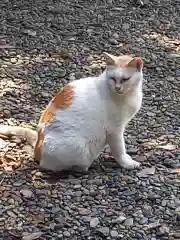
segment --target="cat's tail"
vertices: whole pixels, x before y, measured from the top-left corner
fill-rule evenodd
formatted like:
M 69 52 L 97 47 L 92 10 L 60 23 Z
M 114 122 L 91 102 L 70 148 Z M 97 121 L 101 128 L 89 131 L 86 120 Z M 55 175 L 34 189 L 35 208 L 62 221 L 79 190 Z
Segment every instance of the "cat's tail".
M 31 146 L 35 147 L 35 146 L 37 139 L 38 136 L 36 131 L 28 128 L 16 126 L 14 126 L 0 125 L 0 135 L 5 136 L 9 136 L 7 137 L 14 136 L 19 136 L 24 137 Z

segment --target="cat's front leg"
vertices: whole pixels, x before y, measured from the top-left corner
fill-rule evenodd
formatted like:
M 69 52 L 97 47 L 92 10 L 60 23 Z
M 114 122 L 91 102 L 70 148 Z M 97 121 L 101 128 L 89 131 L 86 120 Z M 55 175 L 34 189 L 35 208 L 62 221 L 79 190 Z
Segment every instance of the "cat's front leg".
M 117 163 L 122 167 L 127 169 L 131 169 L 138 168 L 140 165 L 140 163 L 132 159 L 126 152 L 125 144 L 124 139 L 123 133 L 122 131 L 119 135 L 115 134 L 112 134 L 107 137 L 107 141 L 110 146 L 112 155 L 114 156 Z

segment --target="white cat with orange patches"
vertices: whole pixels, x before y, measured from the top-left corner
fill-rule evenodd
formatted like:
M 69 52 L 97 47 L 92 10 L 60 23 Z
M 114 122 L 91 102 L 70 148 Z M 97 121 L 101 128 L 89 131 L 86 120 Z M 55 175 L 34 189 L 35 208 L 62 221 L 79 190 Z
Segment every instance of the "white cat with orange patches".
M 0 126 L 0 134 L 5 135 L 17 135 L 25 136 L 29 142 L 34 146 L 34 152 L 35 158 L 39 163 L 42 168 L 49 170 L 58 171 L 68 169 L 75 167 L 80 167 L 86 172 L 96 158 L 108 143 L 111 149 L 112 154 L 119 165 L 130 170 L 137 167 L 141 164 L 133 160 L 126 152 L 124 137 L 125 126 L 141 107 L 142 99 L 143 61 L 139 58 L 135 58 L 128 56 L 120 56 L 118 57 L 105 53 L 107 63 L 106 70 L 100 76 L 96 77 L 83 78 L 72 82 L 65 86 L 63 90 L 56 94 L 45 110 L 40 119 L 37 132 L 26 128 L 18 127 Z

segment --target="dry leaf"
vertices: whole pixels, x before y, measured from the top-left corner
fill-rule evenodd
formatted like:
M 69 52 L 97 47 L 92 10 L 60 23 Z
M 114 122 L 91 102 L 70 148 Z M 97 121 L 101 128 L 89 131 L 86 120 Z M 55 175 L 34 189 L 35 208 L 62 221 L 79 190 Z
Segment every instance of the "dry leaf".
M 14 47 L 7 44 L 2 44 L 1 46 L 0 44 L 0 49 L 9 49 L 14 48 Z
M 170 173 L 180 173 L 180 168 L 176 168 L 178 169 L 172 169 L 171 168 Z
M 154 229 L 162 225 L 161 224 L 159 221 L 159 220 L 156 222 L 150 223 L 150 224 L 145 226 L 146 230 Z
M 155 167 L 154 166 L 150 168 L 146 168 L 141 171 L 138 173 L 136 174 L 140 177 L 147 177 L 149 175 L 153 175 L 155 172 Z
M 34 233 L 25 233 L 23 237 L 22 236 L 22 240 L 32 240 L 39 239 L 39 238 L 42 234 L 42 232 L 38 232 Z
M 176 146 L 170 143 L 167 144 L 163 146 L 158 145 L 156 148 L 158 148 L 168 150 L 175 150 L 176 148 Z
M 0 149 L 4 149 L 7 145 L 7 141 L 6 143 L 3 139 L 0 139 Z M 1 136 L 0 135 L 0 137 L 1 137 Z
M 0 138 L 5 139 L 3 140 L 8 140 L 9 138 L 10 137 L 0 134 Z

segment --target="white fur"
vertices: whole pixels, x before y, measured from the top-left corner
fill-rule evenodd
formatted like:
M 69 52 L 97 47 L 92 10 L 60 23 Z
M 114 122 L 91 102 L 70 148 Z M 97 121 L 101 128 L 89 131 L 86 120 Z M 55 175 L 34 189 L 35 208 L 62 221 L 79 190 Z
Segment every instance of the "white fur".
M 66 169 L 77 166 L 86 171 L 88 170 L 94 160 L 104 148 L 106 144 L 110 145 L 112 153 L 119 165 L 128 169 L 138 167 L 140 164 L 132 159 L 126 152 L 123 134 L 127 123 L 141 107 L 142 97 L 142 82 L 143 76 L 142 71 L 138 72 L 134 70 L 122 69 L 117 69 L 111 70 L 107 68 L 99 77 L 91 77 L 78 80 L 68 83 L 73 86 L 74 91 L 73 102 L 71 106 L 65 110 L 58 110 L 54 122 L 49 126 L 45 127 L 45 138 L 43 146 L 42 158 L 39 165 L 43 168 L 55 171 Z M 119 77 L 123 77 L 125 75 L 131 76 L 131 79 L 123 84 L 124 94 L 118 94 L 115 90 L 111 78 L 115 74 Z

